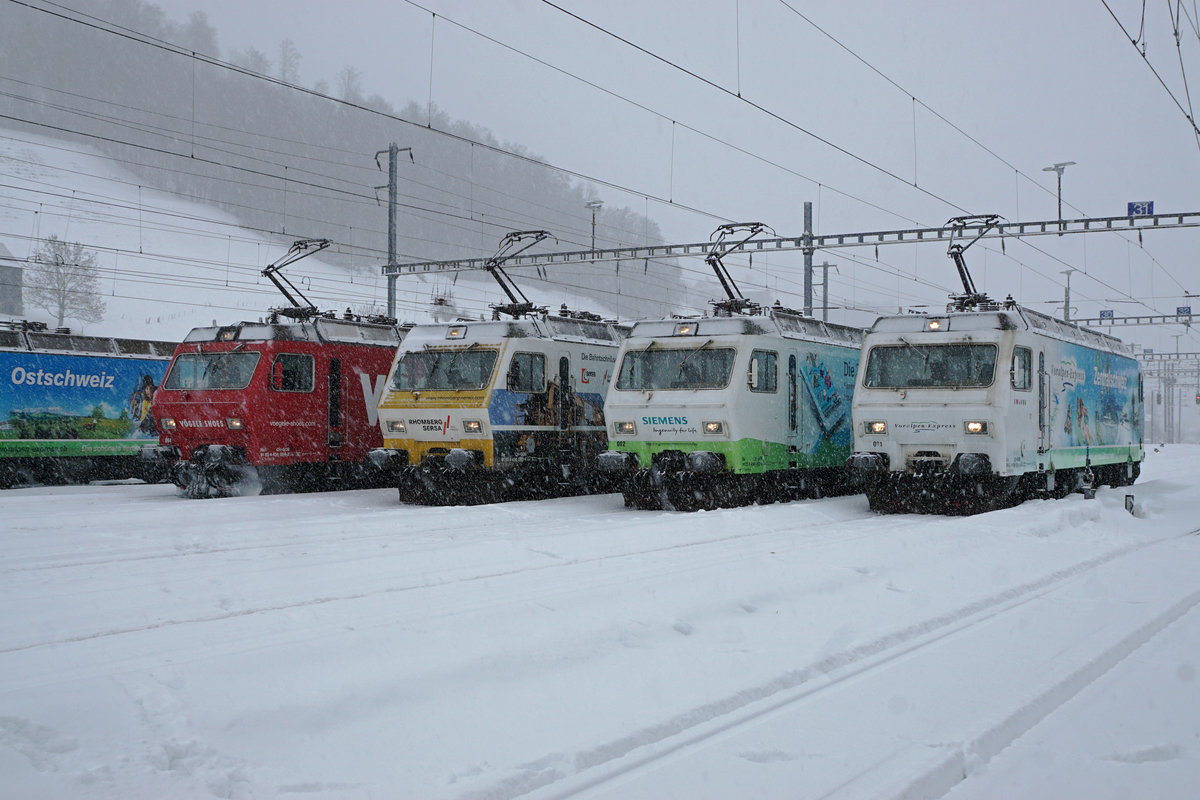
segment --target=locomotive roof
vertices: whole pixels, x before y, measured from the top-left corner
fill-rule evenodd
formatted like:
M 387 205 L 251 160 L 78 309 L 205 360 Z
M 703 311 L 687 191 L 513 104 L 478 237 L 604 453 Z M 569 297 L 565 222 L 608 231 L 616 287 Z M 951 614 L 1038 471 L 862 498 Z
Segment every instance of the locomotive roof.
M 497 343 L 506 338 L 533 338 L 582 342 L 616 346 L 628 335 L 629 326 L 613 322 L 580 319 L 548 315 L 541 318 L 491 321 L 460 321 L 449 323 L 434 323 L 414 326 L 406 338 L 415 341 L 445 343 L 457 341 L 469 341 L 489 343 Z
M 1006 304 L 1006 308 L 975 311 L 951 312 L 944 314 L 920 313 L 879 317 L 869 330 L 868 333 L 920 333 L 928 331 L 928 324 L 931 319 L 944 321 L 943 331 L 1022 330 L 1033 330 L 1050 337 L 1124 355 L 1132 355 L 1132 347 L 1113 336 L 1069 322 L 1014 304 Z
M 51 351 L 59 353 L 116 356 L 142 356 L 170 358 L 178 343 L 162 341 L 93 336 L 26 329 L 12 328 L 0 330 L 0 349 L 28 351 Z
M 401 330 L 395 326 L 357 320 L 337 319 L 320 317 L 310 321 L 299 321 L 282 323 L 242 322 L 227 326 L 203 327 L 193 329 L 185 338 L 185 342 L 238 341 L 299 341 L 364 344 L 368 345 L 397 347 L 402 337 Z
M 792 339 L 818 341 L 857 348 L 861 346 L 863 330 L 773 309 L 769 315 L 700 317 L 640 321 L 634 324 L 630 338 L 673 338 L 684 339 L 699 336 L 776 335 Z

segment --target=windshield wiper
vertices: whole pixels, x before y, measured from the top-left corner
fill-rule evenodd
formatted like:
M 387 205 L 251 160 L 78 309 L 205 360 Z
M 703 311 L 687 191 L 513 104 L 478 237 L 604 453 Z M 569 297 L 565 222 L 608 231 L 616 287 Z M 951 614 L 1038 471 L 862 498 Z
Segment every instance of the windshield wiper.
M 898 337 L 900 342 L 923 359 L 923 364 L 927 367 L 931 353 L 926 352 L 910 343 L 902 337 Z
M 680 363 L 678 368 L 677 375 L 682 375 L 684 367 L 692 357 L 712 344 L 714 340 L 710 338 L 700 346 L 691 351 Z
M 478 346 L 479 342 L 472 342 L 468 347 L 457 351 L 453 356 L 446 368 L 447 375 L 455 365 L 458 359 L 464 354 Z
M 201 376 L 207 378 L 212 370 L 218 367 L 218 365 L 224 365 L 232 356 L 245 347 L 245 343 L 241 343 L 232 350 L 221 354 L 211 360 L 206 364 Z

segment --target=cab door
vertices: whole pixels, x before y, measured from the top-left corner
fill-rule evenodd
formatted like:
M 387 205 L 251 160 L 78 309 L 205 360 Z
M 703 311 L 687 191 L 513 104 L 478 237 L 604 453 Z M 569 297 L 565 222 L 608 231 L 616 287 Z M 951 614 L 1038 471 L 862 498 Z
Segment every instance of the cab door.
M 1038 416 L 1039 438 L 1039 453 L 1044 453 L 1050 449 L 1050 428 L 1049 415 L 1050 411 L 1049 382 L 1049 377 L 1045 367 L 1045 351 L 1039 351 L 1038 358 Z
M 327 442 L 329 449 L 329 456 L 331 460 L 338 460 L 341 447 L 345 437 L 345 418 L 344 407 L 345 389 L 343 382 L 340 359 L 330 358 L 328 372 L 328 427 Z
M 797 355 L 793 352 L 788 355 L 786 386 L 787 409 L 786 424 L 786 432 L 789 454 L 794 456 L 802 441 L 802 432 L 800 428 L 799 399 L 799 367 Z
M 569 353 L 563 352 L 559 356 L 558 369 L 558 381 L 559 389 L 556 399 L 557 406 L 556 411 L 559 430 L 566 431 L 573 425 L 574 388 L 570 357 Z

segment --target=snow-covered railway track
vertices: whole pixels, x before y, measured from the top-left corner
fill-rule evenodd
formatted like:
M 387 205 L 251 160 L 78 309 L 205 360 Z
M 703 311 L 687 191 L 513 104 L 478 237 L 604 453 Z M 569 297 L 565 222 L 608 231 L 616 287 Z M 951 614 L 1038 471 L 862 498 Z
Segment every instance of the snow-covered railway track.
M 686 514 L 626 511 L 616 495 L 453 509 L 396 507 L 390 493 L 354 492 L 183 503 L 153 487 L 119 487 L 123 497 L 84 490 L 73 511 L 59 495 L 14 504 L 3 494 L 1 512 L 16 510 L 24 529 L 0 537 L 0 685 L 6 718 L 0 738 L 77 772 L 94 763 L 117 764 L 109 796 L 204 796 L 204 787 L 234 780 L 265 797 L 309 786 L 316 796 L 355 798 L 395 793 L 432 798 L 833 796 L 900 797 L 904 786 L 941 791 L 962 774 L 1191 604 L 1200 538 L 1163 509 L 1192 488 L 1176 479 L 1138 485 L 1138 517 L 1125 514 L 1119 493 L 1032 504 L 973 518 L 871 515 L 861 497 Z M 188 774 L 139 776 L 155 746 L 189 754 Z M 20 736 L 55 729 L 79 744 L 69 755 L 52 755 Z M 1125 582 L 1162 593 L 1128 594 Z M 37 514 L 37 502 L 65 512 Z
M 42 543 L 33 557 L 8 557 L 0 565 L 0 574 L 99 566 L 146 560 L 171 560 L 230 554 L 258 555 L 277 550 L 356 547 L 365 548 L 375 544 L 401 545 L 409 552 L 428 552 L 476 544 L 471 537 L 464 543 L 464 534 L 492 538 L 515 535 L 530 541 L 554 540 L 587 532 L 598 533 L 610 530 L 615 522 L 624 530 L 661 528 L 664 519 L 679 518 L 670 512 L 628 512 L 621 508 L 619 495 L 462 507 L 398 506 L 393 501 L 379 508 L 378 495 L 391 499 L 391 490 L 316 495 L 288 495 L 265 498 L 228 498 L 187 506 L 187 513 L 175 517 L 177 497 L 161 496 L 151 508 L 143 504 L 130 509 L 128 520 L 100 519 L 83 513 L 74 528 L 85 533 L 94 530 L 99 541 L 89 548 L 75 536 L 57 550 Z M 272 530 L 262 525 L 264 514 L 259 505 L 243 522 L 229 512 L 228 503 L 248 504 L 259 502 L 278 509 L 273 518 L 288 523 L 284 529 Z M 10 535 L 19 535 L 25 527 L 36 531 L 45 509 L 39 507 L 22 515 L 19 507 L 8 506 Z M 559 504 L 570 524 L 546 525 L 544 510 Z M 792 508 L 840 502 L 836 499 L 801 501 Z M 166 492 L 164 487 L 118 487 L 105 487 L 109 492 L 133 488 Z M 310 501 L 314 498 L 338 497 L 336 502 L 320 506 Z M 864 507 L 855 516 L 863 520 L 878 519 Z M 147 515 L 163 522 L 146 527 Z M 754 514 L 758 509 L 751 507 L 732 511 Z M 152 531 L 132 537 L 128 532 Z
M 419 533 L 354 533 L 354 523 L 376 512 L 344 509 L 327 518 L 304 518 L 285 537 L 278 534 L 244 544 L 240 535 L 253 536 L 250 523 L 220 533 L 221 544 L 181 549 L 177 533 L 139 547 L 80 559 L 66 554 L 58 562 L 0 568 L 10 581 L 36 581 L 39 587 L 47 584 L 46 572 L 58 573 L 51 583 L 85 595 L 98 572 L 121 574 L 120 592 L 128 598 L 144 592 L 145 602 L 130 602 L 132 618 L 122 619 L 117 608 L 109 608 L 91 624 L 66 633 L 61 622 L 38 628 L 35 640 L 0 642 L 0 654 L 84 642 L 191 625 L 204 625 L 268 614 L 283 614 L 340 603 L 383 602 L 412 593 L 431 592 L 443 598 L 369 615 L 361 626 L 375 628 L 475 612 L 484 608 L 536 602 L 632 582 L 648 581 L 747 562 L 779 547 L 816 548 L 872 536 L 894 536 L 898 529 L 929 523 L 893 520 L 885 528 L 871 512 L 838 510 L 838 526 L 832 530 L 782 528 L 777 519 L 784 505 L 716 512 L 741 517 L 742 525 L 720 525 L 722 532 L 645 537 L 676 513 L 619 511 L 621 537 L 611 534 L 613 510 L 603 507 L 572 519 L 572 525 L 496 534 L 495 515 L 537 515 L 541 504 L 505 504 L 489 508 L 417 508 Z M 197 558 L 211 562 L 199 572 L 247 582 L 272 571 L 289 570 L 306 578 L 287 582 L 284 594 L 254 593 L 235 603 L 227 599 L 212 603 L 206 614 L 172 614 L 161 600 L 149 620 L 145 609 L 173 580 L 172 593 L 189 592 L 186 581 L 197 572 Z M 355 562 L 376 562 L 373 581 L 348 584 L 337 576 L 319 574 Z M 794 514 L 823 518 L 819 504 L 840 502 L 836 499 L 794 505 Z M 488 582 L 486 597 L 458 591 L 463 587 Z M 315 621 L 301 634 L 307 638 L 319 636 L 325 628 Z M 274 551 L 303 554 L 281 567 Z M 237 637 L 218 645 L 218 650 L 239 648 Z M 774 509 L 771 520 L 755 523 L 754 518 Z M 537 574 L 571 573 L 562 577 L 529 579 Z M 216 508 L 223 500 L 187 506 Z M 738 555 L 730 556 L 730 544 L 743 544 Z M 206 524 L 202 516 L 188 525 L 203 528 Z M 336 629 L 343 624 L 339 616 L 328 624 Z M 473 526 L 470 517 L 488 519 Z M 594 569 L 624 563 L 616 569 Z M 339 521 L 346 527 L 329 531 Z
M 1200 591 L 1164 591 L 1136 614 L 1118 614 L 1119 621 L 1099 626 L 1091 616 L 1083 621 L 1098 628 L 1079 636 L 1078 619 L 1067 621 L 1045 613 L 1045 603 L 1058 603 L 1097 571 L 1117 576 L 1128 570 L 1153 569 L 1137 562 L 1148 551 L 1200 534 L 1198 529 L 1113 550 L 885 634 L 623 736 L 580 752 L 549 754 L 492 786 L 476 787 L 458 796 L 478 800 L 594 798 L 659 798 L 687 781 L 683 773 L 716 773 L 725 780 L 705 787 L 704 797 L 773 796 L 770 786 L 789 785 L 789 797 L 877 798 L 937 797 L 945 792 L 1160 631 L 1200 605 Z M 952 731 L 924 742 L 922 732 L 903 724 L 870 742 L 878 751 L 865 757 L 852 751 L 862 742 L 830 740 L 829 723 L 836 729 L 838 714 L 863 713 L 864 694 L 871 694 L 897 711 L 897 704 L 910 708 L 924 702 L 949 707 Z M 956 662 L 968 684 L 974 675 L 982 683 L 1011 668 L 1030 681 L 1000 694 L 1006 701 L 978 709 L 965 699 L 960 705 L 979 718 L 954 717 L 955 702 L 936 697 L 897 699 L 906 682 L 895 674 L 941 669 Z M 1018 667 L 1022 642 L 1033 636 L 1038 625 L 1065 638 L 1055 658 Z M 766 785 L 754 785 L 755 768 L 739 770 L 738 765 L 796 761 L 794 780 L 779 780 L 778 766 Z M 1012 638 L 1012 663 L 988 665 L 971 653 L 994 654 L 997 636 Z M 813 782 L 810 758 L 847 761 L 827 783 Z M 733 748 L 745 764 L 713 765 Z M 1200 566 L 1200 549 L 1189 549 L 1190 562 Z M 990 646 L 977 647 L 980 639 L 991 639 Z

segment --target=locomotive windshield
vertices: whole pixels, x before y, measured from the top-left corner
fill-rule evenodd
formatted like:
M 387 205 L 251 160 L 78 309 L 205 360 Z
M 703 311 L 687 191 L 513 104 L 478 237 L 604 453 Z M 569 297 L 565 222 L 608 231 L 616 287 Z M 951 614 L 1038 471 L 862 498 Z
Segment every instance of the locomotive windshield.
M 177 357 L 163 383 L 163 388 L 181 390 L 238 389 L 248 386 L 260 358 L 261 353 L 254 351 L 228 351 L 220 353 L 185 353 Z
M 705 344 L 698 348 L 682 349 L 655 349 L 653 343 L 644 349 L 627 351 L 623 358 L 617 379 L 617 389 L 623 390 L 709 389 L 722 388 L 729 384 L 736 351 L 731 348 L 708 349 Z
M 397 364 L 393 376 L 391 388 L 398 390 L 476 390 L 486 388 L 499 353 L 494 349 L 475 349 L 475 344 L 465 349 L 412 351 L 404 353 Z
M 944 344 L 932 345 L 914 344 L 903 342 L 898 345 L 875 346 L 871 349 L 864 377 L 864 386 L 870 388 L 969 387 L 984 387 L 991 384 L 994 377 L 997 348 L 995 344 Z

